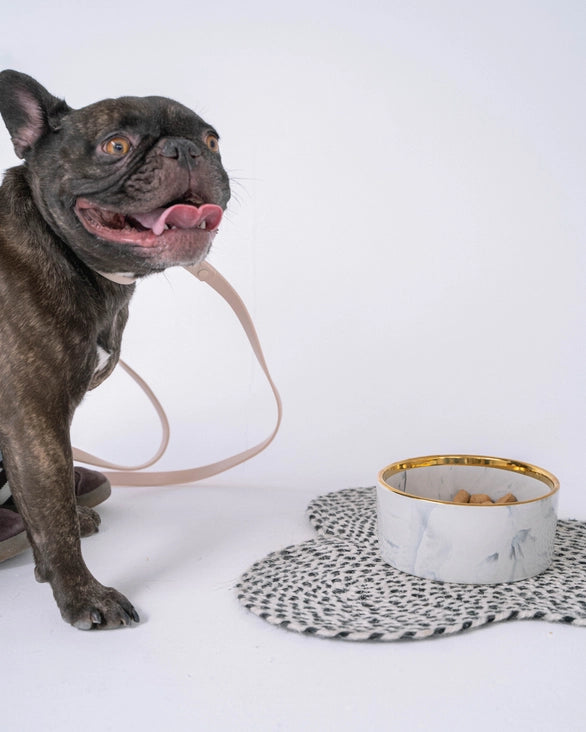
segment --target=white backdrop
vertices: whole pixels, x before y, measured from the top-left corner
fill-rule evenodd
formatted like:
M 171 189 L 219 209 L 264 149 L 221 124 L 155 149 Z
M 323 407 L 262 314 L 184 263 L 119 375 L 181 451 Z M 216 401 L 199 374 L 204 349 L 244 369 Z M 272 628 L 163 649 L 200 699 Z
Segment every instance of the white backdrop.
M 232 177 L 234 198 L 209 260 L 234 283 L 251 309 L 286 407 L 282 433 L 266 455 L 215 480 L 219 483 L 324 489 L 374 483 L 377 470 L 393 460 L 435 452 L 476 452 L 528 460 L 553 471 L 562 481 L 561 514 L 586 516 L 582 462 L 585 427 L 584 372 L 584 131 L 585 5 L 580 1 L 402 2 L 300 0 L 291 7 L 270 2 L 116 2 L 33 2 L 4 7 L 0 65 L 28 72 L 75 107 L 121 94 L 164 94 L 192 107 L 220 129 L 224 163 Z M 215 295 L 179 270 L 139 285 L 123 356 L 151 381 L 169 411 L 175 435 L 165 466 L 180 467 L 217 459 L 264 436 L 274 419 L 271 399 L 233 319 Z M 124 377 L 118 375 L 86 401 L 73 426 L 78 445 L 130 462 L 147 455 L 157 441 L 156 420 Z M 6 134 L 0 138 L 1 166 L 16 163 Z
M 310 638 L 272 627 L 237 605 L 234 588 L 242 571 L 267 553 L 313 536 L 303 512 L 310 499 L 329 490 L 374 483 L 378 469 L 395 460 L 435 452 L 476 452 L 528 460 L 557 473 L 562 483 L 560 515 L 586 519 L 583 461 L 585 425 L 585 341 L 584 256 L 586 7 L 582 0 L 362 0 L 298 0 L 292 4 L 256 0 L 91 2 L 3 2 L 0 30 L 0 65 L 28 72 L 75 107 L 121 94 L 164 94 L 191 106 L 217 127 L 235 194 L 209 260 L 233 282 L 251 308 L 286 409 L 282 432 L 266 454 L 202 485 L 160 489 L 118 489 L 101 509 L 101 533 L 84 541 L 84 555 L 98 578 L 128 594 L 141 614 L 141 625 L 123 632 L 79 634 L 60 620 L 48 587 L 34 583 L 29 552 L 0 566 L 0 631 L 3 667 L 0 703 L 7 726 L 24 732 L 108 729 L 288 731 L 427 730 L 479 729 L 583 731 L 584 629 L 542 622 L 513 622 L 437 640 L 387 644 L 356 644 Z M 210 290 L 179 270 L 140 284 L 125 340 L 124 357 L 152 383 L 170 413 L 174 438 L 164 466 L 176 469 L 221 458 L 267 435 L 275 418 L 271 398 L 232 314 Z M 72 427 L 77 445 L 131 463 L 149 455 L 158 442 L 157 421 L 135 387 L 119 373 L 86 400 Z M 0 134 L 0 167 L 16 163 L 7 134 Z M 30 704 L 16 703 L 30 687 L 36 690 Z

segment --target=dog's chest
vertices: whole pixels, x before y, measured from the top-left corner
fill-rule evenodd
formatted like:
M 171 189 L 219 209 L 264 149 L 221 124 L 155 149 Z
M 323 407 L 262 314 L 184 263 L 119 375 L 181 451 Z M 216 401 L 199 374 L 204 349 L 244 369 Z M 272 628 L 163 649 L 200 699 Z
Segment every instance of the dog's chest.
M 96 356 L 97 354 L 97 364 L 94 371 L 94 377 L 107 367 L 111 358 L 111 354 L 99 345 L 97 345 Z
M 103 303 L 103 311 L 106 316 L 98 324 L 95 345 L 93 352 L 93 360 L 90 384 L 88 388 L 93 389 L 103 382 L 114 370 L 119 359 L 122 334 L 128 318 L 128 302 L 132 293 L 128 287 L 122 292 L 122 302 L 118 297 L 109 300 L 106 298 Z
M 101 346 L 97 344 L 96 349 L 96 361 L 89 389 L 93 389 L 105 380 L 109 376 L 115 365 L 116 359 L 113 358 L 113 355 Z

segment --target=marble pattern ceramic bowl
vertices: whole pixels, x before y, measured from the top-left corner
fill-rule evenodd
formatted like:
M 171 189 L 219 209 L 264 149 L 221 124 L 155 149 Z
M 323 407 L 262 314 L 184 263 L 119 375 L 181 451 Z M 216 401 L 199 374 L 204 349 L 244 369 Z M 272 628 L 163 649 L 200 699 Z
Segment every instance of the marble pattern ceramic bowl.
M 380 471 L 377 489 L 378 534 L 382 558 L 396 568 L 412 575 L 439 581 L 477 584 L 511 582 L 534 576 L 546 570 L 551 564 L 556 527 L 559 481 L 551 473 L 529 464 L 507 459 L 469 455 L 440 455 L 417 458 L 392 464 Z M 461 488 L 470 493 L 485 493 L 494 501 L 510 492 L 518 499 L 516 503 L 486 505 L 458 504 L 451 501 Z

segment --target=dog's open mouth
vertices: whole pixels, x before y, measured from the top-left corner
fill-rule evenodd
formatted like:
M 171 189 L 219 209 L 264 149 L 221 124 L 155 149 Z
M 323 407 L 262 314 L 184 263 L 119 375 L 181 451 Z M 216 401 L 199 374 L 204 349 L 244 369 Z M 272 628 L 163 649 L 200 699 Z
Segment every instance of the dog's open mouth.
M 193 197 L 142 213 L 124 214 L 103 208 L 86 199 L 80 198 L 76 201 L 75 210 L 78 217 L 85 228 L 94 235 L 110 241 L 148 247 L 162 244 L 171 245 L 174 238 L 179 237 L 184 240 L 186 234 L 198 238 L 209 238 L 210 234 L 216 233 L 222 219 L 223 211 L 219 205 L 204 203 L 199 199 Z

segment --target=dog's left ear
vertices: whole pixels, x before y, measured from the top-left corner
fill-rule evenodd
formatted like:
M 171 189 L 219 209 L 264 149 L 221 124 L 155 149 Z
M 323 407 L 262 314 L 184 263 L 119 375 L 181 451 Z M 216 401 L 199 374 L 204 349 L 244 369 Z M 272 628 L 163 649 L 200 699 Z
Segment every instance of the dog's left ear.
M 0 112 L 10 133 L 16 154 L 21 158 L 25 158 L 29 152 L 42 137 L 59 129 L 63 116 L 71 111 L 66 103 L 50 94 L 46 89 L 30 76 L 13 70 L 0 71 Z

